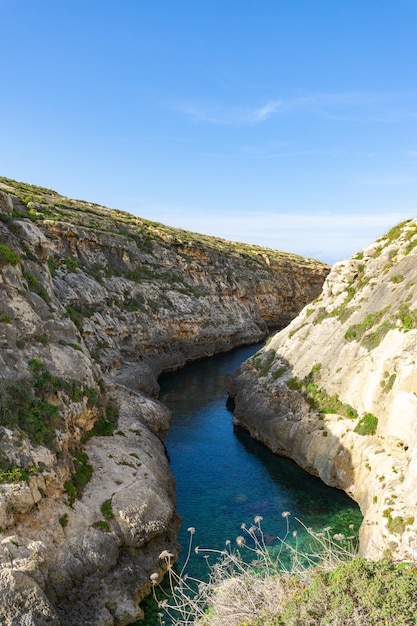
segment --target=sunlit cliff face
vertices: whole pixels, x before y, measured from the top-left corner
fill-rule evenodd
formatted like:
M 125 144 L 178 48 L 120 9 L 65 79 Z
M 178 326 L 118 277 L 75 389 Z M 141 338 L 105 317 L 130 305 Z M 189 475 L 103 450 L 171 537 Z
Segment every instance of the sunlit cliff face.
M 190 360 L 264 338 L 270 325 L 287 322 L 311 299 L 318 295 L 328 267 L 296 256 L 233 243 L 180 231 L 89 203 L 66 199 L 50 190 L 0 179 L 0 184 L 0 357 L 1 361 L 0 523 L 4 536 L 0 549 L 2 581 L 0 611 L 15 611 L 16 620 L 33 612 L 35 624 L 41 612 L 53 624 L 127 624 L 140 617 L 139 601 L 150 588 L 149 573 L 164 571 L 157 557 L 164 548 L 176 552 L 177 517 L 173 481 L 160 437 L 168 426 L 168 416 L 161 405 L 148 397 L 158 392 L 157 377 L 163 371 L 176 368 Z
M 417 272 L 416 268 L 417 220 L 410 220 L 394 228 L 384 237 L 352 259 L 335 265 L 326 280 L 321 295 L 301 312 L 288 327 L 274 337 L 261 352 L 246 363 L 235 383 L 236 420 L 275 451 L 292 457 L 303 467 L 319 476 L 327 483 L 344 489 L 359 503 L 364 517 L 361 533 L 362 554 L 377 558 L 387 551 L 396 558 L 415 559 L 416 506 L 414 497 L 415 473 L 415 443 L 417 428 L 417 371 L 415 358 L 417 343 Z

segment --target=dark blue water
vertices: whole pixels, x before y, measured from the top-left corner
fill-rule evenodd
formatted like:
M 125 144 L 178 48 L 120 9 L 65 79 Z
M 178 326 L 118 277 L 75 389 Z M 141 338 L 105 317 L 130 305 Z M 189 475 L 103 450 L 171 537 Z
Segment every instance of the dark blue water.
M 348 527 L 352 522 L 357 530 L 362 519 L 357 505 L 342 492 L 328 487 L 317 478 L 306 473 L 290 460 L 276 456 L 261 444 L 255 441 L 244 431 L 233 427 L 233 414 L 226 408 L 228 379 L 241 363 L 257 351 L 261 345 L 240 348 L 232 352 L 188 364 L 180 371 L 160 379 L 160 400 L 170 409 L 172 416 L 169 433 L 165 441 L 172 470 L 176 478 L 177 494 L 177 508 L 183 521 L 178 539 L 185 549 L 189 539 L 188 527 L 195 527 L 193 545 L 222 550 L 227 539 L 234 543 L 237 536 L 246 534 L 241 530 L 241 524 L 252 525 L 255 516 L 263 516 L 262 526 L 268 545 L 279 545 L 278 537 L 284 537 L 288 519 L 292 530 L 298 530 L 297 540 L 303 542 L 303 531 L 294 518 L 299 518 L 307 526 L 319 531 L 330 525 L 335 532 L 351 533 Z M 205 578 L 206 562 L 202 555 L 192 555 L 186 570 L 190 575 Z M 157 618 L 147 617 L 140 625 L 153 626 L 158 623 Z M 182 566 L 187 549 L 180 554 L 178 568 Z M 149 617 L 153 611 L 149 603 L 144 607 Z M 289 518 L 281 517 L 286 510 L 292 514 Z M 309 536 L 304 534 L 305 542 Z
M 223 548 L 227 539 L 234 541 L 237 536 L 242 534 L 241 523 L 251 525 L 255 516 L 263 516 L 262 526 L 269 543 L 273 543 L 277 536 L 284 536 L 287 521 L 281 516 L 284 511 L 291 512 L 292 529 L 301 530 L 292 518 L 299 517 L 306 526 L 319 530 L 329 525 L 334 526 L 336 532 L 343 530 L 339 524 L 360 523 L 360 515 L 357 505 L 341 491 L 327 487 L 317 478 L 306 473 L 290 460 L 276 456 L 242 430 L 233 427 L 233 416 L 226 407 L 228 378 L 241 364 L 261 346 L 250 346 L 187 365 L 183 370 L 161 380 L 160 400 L 172 411 L 170 430 L 165 441 L 177 484 L 178 509 L 183 521 L 180 533 L 180 542 L 184 545 L 188 540 L 187 527 L 195 527 L 196 531 L 194 540 L 196 545 L 219 549 Z

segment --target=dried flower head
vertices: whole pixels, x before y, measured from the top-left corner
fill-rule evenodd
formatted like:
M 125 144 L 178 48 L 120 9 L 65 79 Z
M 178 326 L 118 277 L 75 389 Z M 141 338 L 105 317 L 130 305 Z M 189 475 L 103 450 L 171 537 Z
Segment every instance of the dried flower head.
M 283 511 L 285 512 L 281 512 L 283 513 L 281 514 L 283 518 L 288 518 L 291 514 L 291 512 L 287 511 Z
M 186 530 L 189 532 L 191 533 L 189 534 L 193 534 L 195 533 L 195 529 L 194 527 L 190 527 Z
M 255 516 L 254 521 L 257 525 L 258 524 L 263 520 L 263 517 L 258 515 L 259 516 Z
M 164 550 L 160 553 L 159 558 L 161 559 L 165 559 L 169 560 L 173 558 L 174 558 L 174 554 L 168 551 L 168 550 Z
M 151 574 L 150 579 L 152 582 L 152 584 L 156 584 L 158 582 L 159 576 L 156 572 L 155 572 Z
M 239 536 L 236 538 L 236 542 L 238 546 L 243 546 L 245 544 L 245 540 L 243 536 Z

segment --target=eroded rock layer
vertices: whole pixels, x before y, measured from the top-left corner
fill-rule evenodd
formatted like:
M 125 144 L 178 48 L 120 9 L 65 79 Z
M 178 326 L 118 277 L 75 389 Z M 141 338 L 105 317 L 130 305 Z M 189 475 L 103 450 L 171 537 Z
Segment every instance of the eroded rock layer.
M 177 554 L 178 517 L 175 508 L 175 487 L 161 439 L 169 424 L 169 413 L 155 398 L 159 373 L 182 366 L 185 362 L 264 338 L 269 326 L 284 325 L 320 291 L 328 266 L 296 256 L 181 231 L 92 204 L 63 198 L 55 192 L 2 178 L 0 184 L 0 620 L 1 624 L 124 625 L 140 617 L 139 602 L 150 589 L 150 574 L 163 575 L 163 563 L 157 557 L 164 550 Z
M 417 262 L 417 220 L 410 220 L 395 227 L 384 237 L 351 259 L 334 265 L 326 280 L 321 295 L 304 309 L 290 325 L 274 337 L 265 348 L 244 364 L 234 382 L 231 392 L 236 398 L 235 421 L 276 452 L 293 458 L 298 464 L 330 485 L 343 489 L 360 505 L 364 518 L 360 534 L 361 552 L 376 559 L 388 553 L 397 559 L 416 559 L 417 505 L 415 495 L 417 475 Z

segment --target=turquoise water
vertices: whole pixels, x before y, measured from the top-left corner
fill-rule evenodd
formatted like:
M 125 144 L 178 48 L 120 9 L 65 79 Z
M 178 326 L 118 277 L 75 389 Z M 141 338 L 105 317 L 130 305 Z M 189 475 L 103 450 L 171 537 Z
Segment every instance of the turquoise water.
M 351 521 L 358 527 L 361 518 L 357 505 L 341 491 L 327 487 L 317 478 L 306 473 L 290 460 L 273 455 L 261 444 L 253 440 L 245 431 L 233 427 L 233 416 L 226 407 L 228 378 L 241 364 L 261 346 L 257 345 L 240 348 L 232 352 L 189 364 L 180 371 L 160 379 L 160 400 L 170 409 L 172 416 L 169 433 L 165 441 L 177 487 L 177 506 L 182 522 L 179 538 L 182 545 L 186 546 L 189 538 L 188 527 L 195 527 L 194 545 L 216 549 L 224 549 L 226 539 L 234 543 L 237 536 L 244 534 L 241 524 L 251 525 L 255 516 L 263 516 L 262 526 L 268 545 L 278 543 L 277 536 L 283 537 L 286 530 L 286 519 L 281 516 L 283 512 L 290 511 L 291 530 L 301 530 L 294 518 L 299 518 L 307 526 L 319 530 L 331 525 L 335 532 L 345 531 Z M 204 578 L 205 561 L 202 555 L 193 555 L 186 572 Z M 180 567 L 185 554 L 185 549 L 180 557 Z

